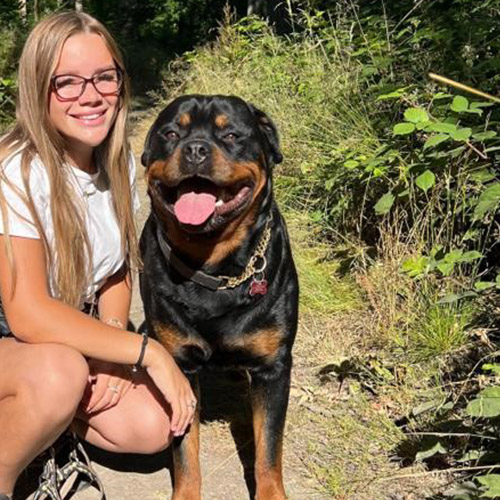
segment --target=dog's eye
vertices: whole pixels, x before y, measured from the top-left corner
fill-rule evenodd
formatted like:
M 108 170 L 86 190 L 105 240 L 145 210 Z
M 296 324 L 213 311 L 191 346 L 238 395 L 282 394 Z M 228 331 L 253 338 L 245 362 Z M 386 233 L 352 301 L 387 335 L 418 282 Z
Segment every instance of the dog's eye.
M 169 140 L 173 141 L 179 139 L 179 135 L 174 131 L 170 131 L 172 130 L 165 132 L 164 137 L 168 140 Z
M 224 135 L 222 139 L 226 142 L 231 143 L 235 142 L 235 140 L 239 137 L 234 133 L 227 133 L 229 134 Z

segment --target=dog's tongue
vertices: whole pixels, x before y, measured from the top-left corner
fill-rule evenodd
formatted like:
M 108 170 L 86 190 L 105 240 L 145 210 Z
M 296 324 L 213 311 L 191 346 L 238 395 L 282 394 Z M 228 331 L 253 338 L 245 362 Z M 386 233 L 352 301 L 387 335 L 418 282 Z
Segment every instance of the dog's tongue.
M 193 225 L 199 225 L 203 223 L 214 213 L 215 209 L 216 197 L 209 193 L 203 193 L 189 192 L 181 195 L 174 205 L 174 211 L 177 218 L 181 223 Z

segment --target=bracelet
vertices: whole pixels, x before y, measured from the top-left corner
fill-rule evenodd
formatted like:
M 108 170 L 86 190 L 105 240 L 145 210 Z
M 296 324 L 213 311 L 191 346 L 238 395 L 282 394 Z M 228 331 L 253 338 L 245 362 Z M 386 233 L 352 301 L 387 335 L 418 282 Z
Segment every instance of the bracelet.
M 148 343 L 148 336 L 147 332 L 143 332 L 145 333 L 142 333 L 142 342 L 139 357 L 136 363 L 132 366 L 132 370 L 134 373 L 138 371 L 142 367 L 142 363 L 145 355 L 146 347 Z
M 116 327 L 120 329 L 124 329 L 124 326 L 122 322 L 116 318 L 112 317 L 105 321 L 104 322 L 105 324 Z

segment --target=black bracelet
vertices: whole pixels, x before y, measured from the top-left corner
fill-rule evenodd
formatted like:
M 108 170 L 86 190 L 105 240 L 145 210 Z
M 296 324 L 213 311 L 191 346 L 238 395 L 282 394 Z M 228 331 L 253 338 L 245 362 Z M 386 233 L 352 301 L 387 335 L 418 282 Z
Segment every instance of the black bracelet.
M 141 348 L 138 360 L 137 361 L 132 367 L 132 372 L 137 372 L 141 367 L 142 369 L 142 363 L 145 355 L 146 347 L 148 343 L 148 336 L 147 332 L 143 332 L 145 333 L 142 333 L 142 341 Z

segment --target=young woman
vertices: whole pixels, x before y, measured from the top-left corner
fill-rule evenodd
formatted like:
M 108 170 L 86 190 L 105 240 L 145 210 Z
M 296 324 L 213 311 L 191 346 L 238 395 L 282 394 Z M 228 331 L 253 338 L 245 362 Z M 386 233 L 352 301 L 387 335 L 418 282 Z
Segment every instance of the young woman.
M 135 165 L 127 143 L 126 128 L 129 93 L 122 59 L 112 38 L 101 24 L 85 13 L 65 12 L 45 18 L 34 28 L 25 45 L 19 64 L 19 89 L 16 124 L 12 130 L 0 139 L 0 390 L 0 500 L 9 500 L 20 472 L 42 451 L 51 445 L 69 425 L 84 439 L 108 451 L 150 453 L 166 448 L 174 436 L 183 435 L 193 416 L 197 402 L 188 382 L 171 357 L 156 341 L 125 331 L 131 298 L 130 268 L 138 263 L 133 211 L 137 204 L 134 182 Z

